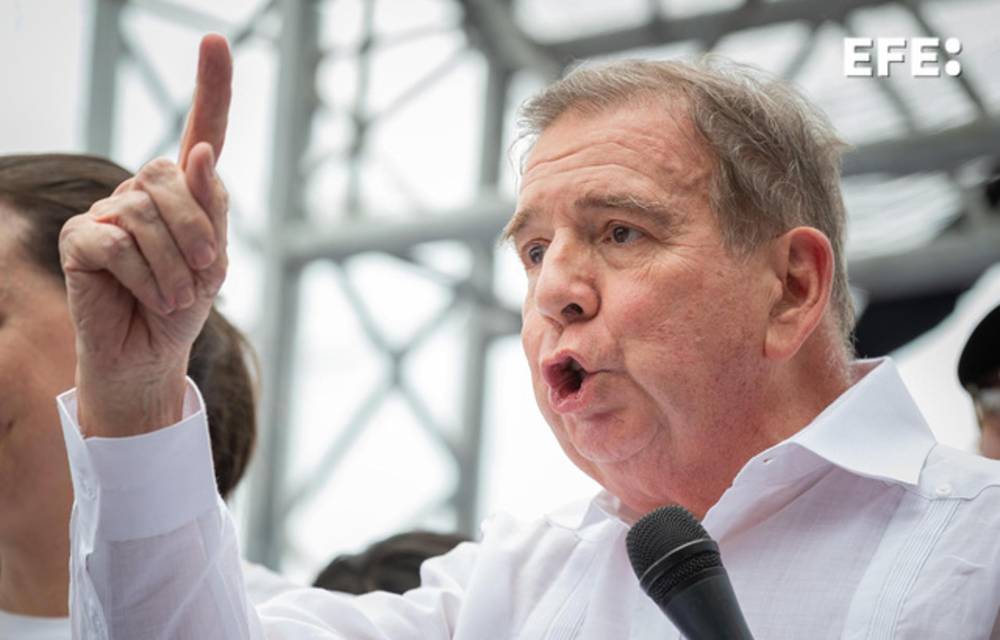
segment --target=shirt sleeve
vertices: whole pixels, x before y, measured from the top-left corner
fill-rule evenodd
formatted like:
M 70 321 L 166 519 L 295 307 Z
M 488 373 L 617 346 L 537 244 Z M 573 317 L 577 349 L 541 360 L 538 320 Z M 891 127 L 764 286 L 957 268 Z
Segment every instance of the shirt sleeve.
M 100 640 L 171 638 L 263 638 L 258 618 L 246 599 L 233 522 L 217 493 L 203 401 L 195 385 L 188 381 L 182 422 L 142 436 L 115 438 L 82 438 L 78 427 L 75 390 L 61 395 L 57 399 L 75 495 L 70 525 L 70 611 L 73 637 Z
M 453 636 L 478 545 L 468 544 L 424 565 L 423 585 L 403 596 L 384 593 L 353 597 L 312 588 L 286 592 L 255 609 L 246 595 L 235 527 L 224 502 L 217 493 L 203 400 L 195 385 L 189 379 L 182 422 L 151 433 L 124 438 L 83 438 L 78 427 L 75 390 L 60 395 L 57 400 L 75 494 L 70 526 L 70 614 L 74 639 L 127 640 L 198 638 L 259 640 L 265 638 L 444 640 Z

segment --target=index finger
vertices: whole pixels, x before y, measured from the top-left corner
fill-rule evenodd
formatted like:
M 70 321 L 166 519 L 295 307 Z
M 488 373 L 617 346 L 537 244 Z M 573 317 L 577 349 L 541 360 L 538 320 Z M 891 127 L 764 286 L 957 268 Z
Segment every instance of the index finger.
M 221 153 L 225 137 L 231 94 L 232 60 L 227 41 L 223 36 L 216 34 L 208 34 L 202 40 L 200 46 L 196 86 L 191 108 L 181 140 L 178 163 L 182 169 L 186 166 L 191 149 L 199 142 L 206 142 L 211 144 L 216 160 Z

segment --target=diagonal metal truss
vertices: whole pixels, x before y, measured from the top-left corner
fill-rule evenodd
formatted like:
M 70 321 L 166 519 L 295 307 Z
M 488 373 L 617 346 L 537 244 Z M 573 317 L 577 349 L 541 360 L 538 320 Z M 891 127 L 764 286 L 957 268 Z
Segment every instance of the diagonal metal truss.
M 808 32 L 782 72 L 796 79 L 814 50 L 814 34 L 822 25 L 835 24 L 848 33 L 856 12 L 889 4 L 878 0 L 749 0 L 731 9 L 683 17 L 665 16 L 658 2 L 650 2 L 649 21 L 618 30 L 552 42 L 530 35 L 519 22 L 509 0 L 439 0 L 458 9 L 460 21 L 386 35 L 376 29 L 376 0 L 360 0 L 362 32 L 355 45 L 324 45 L 319 32 L 323 10 L 344 0 L 271 0 L 255 3 L 248 17 L 234 24 L 179 0 L 92 0 L 95 10 L 86 141 L 90 152 L 111 155 L 121 116 L 115 109 L 123 67 L 130 66 L 171 126 L 143 157 L 158 155 L 177 142 L 188 102 L 175 100 L 141 45 L 143 34 L 129 33 L 123 14 L 143 11 L 196 33 L 212 30 L 228 35 L 236 54 L 247 41 L 266 42 L 273 50 L 280 71 L 274 91 L 275 108 L 267 224 L 256 232 L 237 228 L 234 233 L 259 255 L 264 266 L 263 305 L 253 334 L 264 364 L 260 447 L 252 472 L 246 546 L 249 557 L 276 568 L 289 556 L 288 516 L 329 482 L 331 473 L 351 452 L 389 394 L 400 396 L 423 431 L 453 462 L 457 472 L 454 487 L 435 504 L 415 511 L 446 510 L 455 529 L 472 534 L 478 521 L 487 355 L 493 340 L 519 331 L 519 313 L 502 302 L 494 286 L 494 241 L 514 204 L 501 187 L 501 162 L 505 149 L 504 125 L 514 75 L 526 72 L 544 80 L 555 78 L 573 61 L 639 48 L 694 41 L 706 52 L 733 32 L 792 22 L 805 25 Z M 375 252 L 388 255 L 449 292 L 451 302 L 424 323 L 405 344 L 395 344 L 383 334 L 347 269 L 339 269 L 338 283 L 369 344 L 385 357 L 389 369 L 326 445 L 317 465 L 295 484 L 289 475 L 289 443 L 293 430 L 291 403 L 303 269 L 322 260 L 345 268 L 356 256 Z M 480 106 L 483 116 L 476 195 L 458 209 L 428 213 L 417 202 L 408 215 L 388 218 L 369 207 L 363 193 L 364 156 L 375 127 L 447 75 L 462 56 L 480 56 L 488 69 Z M 903 100 L 888 84 L 877 85 L 908 125 L 906 137 L 863 145 L 845 159 L 844 175 L 945 171 L 967 191 L 976 187 L 961 180 L 962 166 L 1000 150 L 1000 120 L 972 81 L 964 77 L 958 84 L 977 115 L 971 123 L 941 131 L 922 131 Z M 1000 256 L 997 216 L 975 215 L 975 221 L 935 243 L 931 251 L 871 259 L 851 264 L 854 281 L 888 296 L 905 273 L 909 288 L 940 286 L 942 257 L 947 255 L 949 285 L 970 280 Z M 468 313 L 463 363 L 449 363 L 464 370 L 458 425 L 441 425 L 400 370 L 409 355 L 430 337 L 444 318 L 460 309 Z M 376 112 L 370 102 L 372 59 L 379 51 L 442 31 L 461 32 L 465 43 L 450 56 L 433 63 Z M 343 162 L 348 180 L 342 200 L 320 205 L 340 213 L 338 224 L 330 224 L 302 198 L 303 186 L 330 162 Z M 328 104 L 317 92 L 318 73 L 325 60 L 349 60 L 356 80 L 353 102 L 345 107 Z M 438 271 L 419 260 L 414 248 L 439 241 L 462 243 L 470 256 L 468 272 L 459 277 Z M 332 112 L 350 121 L 350 142 L 341 148 L 321 149 L 311 143 L 317 119 Z M 928 36 L 937 33 L 922 11 L 927 2 L 901 2 Z

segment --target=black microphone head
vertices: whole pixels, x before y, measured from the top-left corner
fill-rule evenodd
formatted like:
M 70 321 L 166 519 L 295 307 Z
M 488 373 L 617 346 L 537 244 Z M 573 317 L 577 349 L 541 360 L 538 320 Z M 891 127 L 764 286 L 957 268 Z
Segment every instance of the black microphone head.
M 721 558 L 716 545 L 696 518 L 681 506 L 674 505 L 659 508 L 642 517 L 627 533 L 626 544 L 630 562 L 643 587 L 654 601 L 660 604 L 674 588 L 706 572 L 723 568 Z M 664 564 L 662 574 L 650 579 L 646 574 L 653 565 L 673 554 L 672 561 Z M 691 545 L 700 541 L 708 541 L 710 545 Z
M 722 564 L 718 546 L 701 525 L 687 510 L 679 506 L 669 506 L 657 509 L 640 519 L 629 531 L 626 540 L 628 555 L 641 587 L 685 637 L 691 640 L 754 640 L 741 611 L 727 573 Z
M 659 508 L 642 517 L 628 532 L 626 542 L 629 559 L 636 573 L 641 576 L 657 561 L 677 548 L 687 543 L 702 539 L 708 539 L 709 535 L 695 517 L 682 506 L 673 505 Z

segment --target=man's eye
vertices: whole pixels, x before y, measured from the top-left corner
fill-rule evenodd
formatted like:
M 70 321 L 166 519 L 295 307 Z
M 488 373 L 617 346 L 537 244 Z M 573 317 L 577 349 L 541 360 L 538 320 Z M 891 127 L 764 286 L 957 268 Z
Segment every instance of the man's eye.
M 536 265 L 541 262 L 545 251 L 544 246 L 539 244 L 533 244 L 526 250 L 526 255 L 530 264 Z
M 615 225 L 611 230 L 611 239 L 618 244 L 626 244 L 630 242 L 633 242 L 642 236 L 641 232 L 633 228 L 623 225 Z

